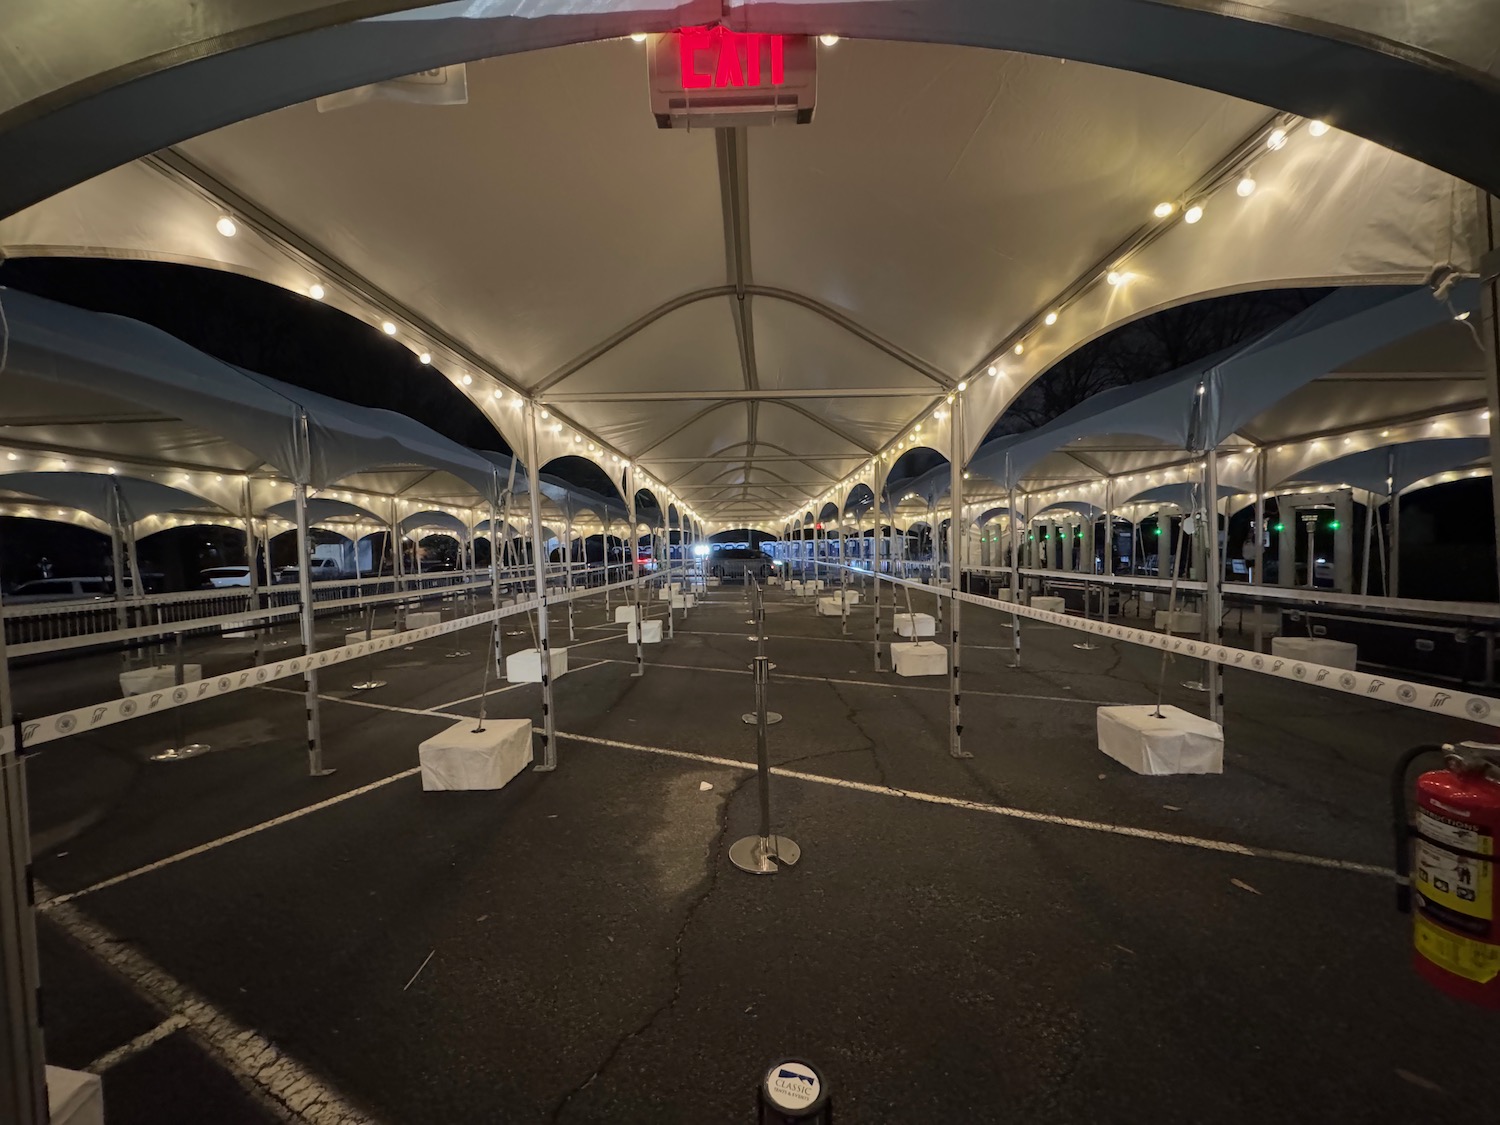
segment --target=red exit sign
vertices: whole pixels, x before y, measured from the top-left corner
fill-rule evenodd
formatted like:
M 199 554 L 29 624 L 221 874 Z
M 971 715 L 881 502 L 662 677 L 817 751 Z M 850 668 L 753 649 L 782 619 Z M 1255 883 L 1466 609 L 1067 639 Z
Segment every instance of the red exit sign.
M 687 28 L 648 39 L 648 69 L 652 111 L 660 127 L 729 127 L 754 124 L 807 123 L 812 120 L 816 91 L 816 49 L 811 36 L 740 33 L 716 26 Z

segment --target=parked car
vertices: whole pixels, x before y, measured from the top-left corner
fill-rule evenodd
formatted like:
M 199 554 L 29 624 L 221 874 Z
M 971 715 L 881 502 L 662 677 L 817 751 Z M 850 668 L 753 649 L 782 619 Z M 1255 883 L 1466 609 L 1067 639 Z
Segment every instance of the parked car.
M 3 599 L 6 604 L 17 604 L 62 601 L 102 600 L 113 595 L 112 584 L 102 577 L 81 578 L 51 578 L 34 580 L 22 583 Z
M 319 557 L 311 559 L 310 572 L 311 580 L 315 582 L 342 577 L 342 571 L 335 559 Z M 299 582 L 298 566 L 293 565 L 277 569 L 275 580 L 279 583 Z
M 721 580 L 744 582 L 749 574 L 763 580 L 773 574 L 774 562 L 761 551 L 749 548 L 723 548 L 712 553 L 706 561 L 708 574 Z
M 248 587 L 250 583 L 250 568 L 246 566 L 221 566 L 204 569 L 200 573 L 203 589 L 211 589 L 237 587 Z

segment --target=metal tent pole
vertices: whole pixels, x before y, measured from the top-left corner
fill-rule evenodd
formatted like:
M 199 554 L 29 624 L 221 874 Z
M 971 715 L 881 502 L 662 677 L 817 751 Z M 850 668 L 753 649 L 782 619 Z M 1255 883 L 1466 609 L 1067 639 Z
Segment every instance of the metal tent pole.
M 10 733 L 11 744 L 0 748 L 0 1120 L 18 1125 L 48 1125 L 50 1117 L 45 1072 L 26 767 L 21 725 L 15 721 L 4 635 L 0 629 L 0 726 Z M 117 571 L 117 588 L 123 584 L 123 574 Z
M 574 585 L 573 526 L 571 503 L 564 512 L 565 534 L 567 545 L 565 576 L 565 583 L 569 643 L 576 641 L 572 594 Z
M 641 582 L 638 548 L 638 527 L 636 509 L 636 489 L 634 483 L 634 469 L 626 464 L 624 475 L 629 529 L 628 551 L 630 560 L 633 602 L 636 631 L 636 667 L 631 676 L 640 677 L 644 675 L 643 640 L 644 615 L 642 611 Z
M 1205 455 L 1204 472 L 1206 523 L 1206 592 L 1207 640 L 1215 646 L 1222 644 L 1222 591 L 1223 569 L 1219 539 L 1218 516 L 1218 469 L 1216 448 L 1210 448 Z M 1207 684 L 1210 700 L 1210 720 L 1223 725 L 1223 683 L 1222 666 L 1211 658 L 1207 663 Z
M 1361 563 L 1361 569 L 1360 592 L 1362 596 L 1369 596 L 1370 558 L 1373 540 L 1373 532 L 1375 509 L 1373 501 L 1373 493 L 1366 491 L 1366 515 L 1364 523 L 1364 539 Z
M 125 603 L 125 583 L 124 556 L 122 544 L 123 536 L 124 506 L 122 501 L 118 481 L 111 480 L 110 514 L 111 562 L 114 574 L 114 595 L 117 628 L 124 630 L 128 625 L 128 613 Z M 252 577 L 254 571 L 252 554 L 251 559 L 251 569 Z
M 1489 423 L 1490 464 L 1500 471 L 1500 220 L 1495 197 L 1482 192 L 1480 204 L 1486 237 L 1487 252 L 1481 260 L 1481 277 L 1480 312 L 1478 328 L 1484 351 Z M 1492 471 L 1492 498 L 1496 519 L 1496 567 L 1500 572 L 1500 472 Z M 1399 501 L 1397 497 L 1392 504 L 1392 554 L 1394 558 L 1398 541 L 1395 518 Z M 1394 587 L 1397 572 L 1393 564 L 1392 573 Z
M 540 500 L 539 449 L 537 407 L 533 401 L 527 401 L 526 409 L 527 466 L 531 522 L 532 555 L 535 591 L 540 604 L 537 609 L 537 639 L 542 690 L 543 740 L 541 764 L 535 767 L 539 772 L 557 769 L 557 758 L 549 629 L 546 570 L 546 557 L 543 549 Z
M 313 656 L 316 647 L 309 547 L 306 484 L 299 482 L 294 485 L 299 596 L 301 603 L 300 621 L 304 660 Z M 328 776 L 335 771 L 324 768 L 321 732 L 321 720 L 317 670 L 309 666 L 304 673 L 309 763 L 309 774 L 313 777 Z M 304 413 L 300 420 L 303 442 L 307 440 L 307 421 Z
M 1265 524 L 1265 507 L 1267 478 L 1266 465 L 1266 447 L 1257 448 L 1255 495 L 1253 550 L 1254 582 L 1259 585 L 1266 586 L 1265 565 L 1265 546 L 1267 531 Z M 1263 648 L 1263 614 L 1261 605 L 1256 603 L 1254 648 L 1260 652 Z
M 954 394 L 949 416 L 950 438 L 950 481 L 949 570 L 948 576 L 951 641 L 949 665 L 950 711 L 950 756 L 954 758 L 972 758 L 973 754 L 962 749 L 961 690 L 961 619 L 959 549 L 962 541 L 963 493 L 963 455 L 962 394 Z
M 1011 542 L 1010 562 L 1012 606 L 1021 604 L 1023 600 L 1019 584 L 1020 554 L 1023 545 L 1020 536 L 1020 522 L 1016 505 L 1016 494 L 1008 456 L 1006 462 L 1009 497 L 1009 535 Z M 1013 668 L 1021 667 L 1021 629 L 1019 613 L 1012 612 L 1011 617 L 1012 628 Z

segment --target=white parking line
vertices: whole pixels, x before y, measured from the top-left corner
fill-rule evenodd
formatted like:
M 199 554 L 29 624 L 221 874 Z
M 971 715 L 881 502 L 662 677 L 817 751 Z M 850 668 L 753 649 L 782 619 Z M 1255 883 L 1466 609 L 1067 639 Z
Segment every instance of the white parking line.
M 779 767 L 771 767 L 770 773 L 779 777 L 1000 816 L 1032 822 L 1123 836 L 1223 853 L 1390 878 L 1394 872 L 1385 867 L 1256 846 L 1042 813 L 1011 807 L 818 775 Z M 756 768 L 755 763 L 679 750 L 557 731 L 557 737 L 562 739 L 677 758 L 750 771 Z
M 425 714 L 442 714 L 445 709 L 478 699 L 483 695 L 493 696 L 519 688 L 535 685 L 535 681 L 527 681 L 507 685 L 502 687 L 492 689 L 487 693 L 478 693 L 438 705 L 423 712 Z M 575 668 L 569 668 L 569 675 L 603 665 L 606 661 L 600 660 Z M 571 648 L 582 647 L 582 644 L 568 646 Z
M 113 1067 L 137 1054 L 176 1031 L 188 1026 L 186 1017 L 180 1014 L 173 1014 L 153 1028 L 103 1055 L 85 1068 L 90 1073 L 101 1075 Z
M 134 869 L 75 891 L 51 896 L 38 902 L 37 910 L 51 911 L 70 901 L 207 852 L 267 830 L 339 804 L 419 773 L 421 767 L 413 767 L 319 802 L 304 807 Z
M 312 1073 L 263 1036 L 216 1008 L 206 999 L 164 971 L 136 948 L 133 942 L 125 942 L 69 905 L 53 910 L 50 917 L 91 954 L 121 975 L 140 996 L 159 1009 L 173 1013 L 223 1067 L 280 1117 L 309 1125 L 372 1125 L 373 1119 L 355 1108 Z
M 777 670 L 772 673 L 772 680 L 793 680 L 895 690 L 947 693 L 948 688 L 903 683 L 891 681 L 855 680 L 787 673 Z M 962 695 L 1103 706 L 1127 705 L 1119 701 L 1086 699 L 1072 696 L 1062 697 L 1021 693 L 997 692 L 966 688 Z M 731 669 L 648 662 L 646 667 L 698 672 L 711 672 L 724 674 L 749 675 L 751 670 Z M 627 664 L 633 666 L 634 661 L 615 658 L 604 658 L 600 663 Z

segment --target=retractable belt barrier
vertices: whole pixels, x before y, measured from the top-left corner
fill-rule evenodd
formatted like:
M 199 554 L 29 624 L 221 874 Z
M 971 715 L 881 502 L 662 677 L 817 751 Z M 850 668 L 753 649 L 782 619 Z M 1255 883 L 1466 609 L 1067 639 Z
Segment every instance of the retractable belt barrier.
M 1210 661 L 1230 667 L 1445 716 L 1500 727 L 1500 699 L 1402 679 L 1317 664 L 1113 623 L 1079 618 L 969 593 L 959 592 L 960 601 L 1063 628 L 1076 630 L 1176 655 Z M 945 598 L 950 596 L 949 588 L 882 575 L 879 580 L 923 590 Z
M 625 581 L 612 586 L 600 586 L 536 598 L 435 625 L 230 672 L 149 693 L 112 700 L 17 723 L 23 748 L 27 750 L 64 738 L 147 715 L 265 685 L 275 681 L 340 664 L 509 617 L 532 613 L 544 605 L 597 596 L 607 591 L 634 589 L 633 582 Z M 15 751 L 16 729 L 0 730 L 0 758 Z M 156 633 L 186 631 L 196 626 L 183 622 L 184 629 L 149 630 Z

